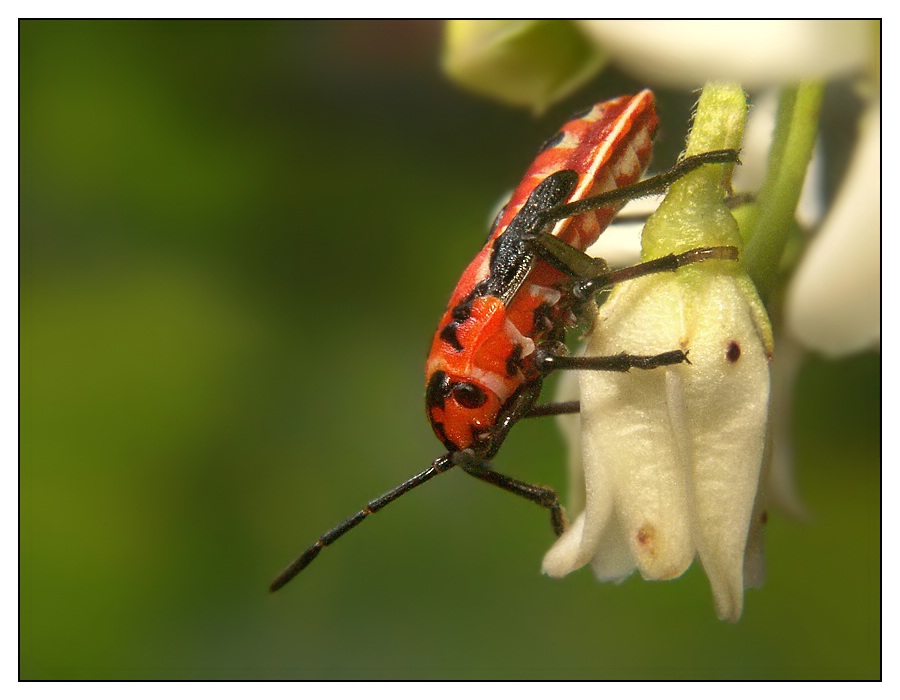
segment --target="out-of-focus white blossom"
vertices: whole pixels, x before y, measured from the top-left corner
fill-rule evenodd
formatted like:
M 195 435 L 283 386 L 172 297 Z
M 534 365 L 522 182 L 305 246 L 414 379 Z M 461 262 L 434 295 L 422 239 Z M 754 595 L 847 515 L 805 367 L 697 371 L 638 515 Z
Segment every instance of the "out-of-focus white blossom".
M 544 571 L 553 576 L 563 576 L 588 563 L 601 580 L 620 580 L 637 568 L 645 579 L 669 579 L 681 575 L 697 555 L 709 576 L 719 618 L 735 621 L 741 615 L 744 585 L 756 585 L 762 580 L 761 511 L 757 493 L 765 442 L 772 337 L 767 318 L 754 288 L 738 262 L 717 259 L 686 266 L 673 273 L 659 273 L 620 284 L 599 309 L 585 355 L 596 356 L 624 352 L 649 356 L 677 349 L 688 351 L 690 363 L 643 372 L 580 372 L 582 471 L 572 484 L 584 483 L 584 510 L 545 556 Z M 676 183 L 643 232 L 644 260 L 700 247 L 741 245 L 737 225 L 723 202 L 725 166 L 707 166 Z M 741 89 L 721 85 L 704 90 L 687 154 L 736 146 L 740 141 L 745 105 Z
M 863 69 L 869 59 L 867 45 L 871 38 L 871 23 L 863 20 L 688 20 L 586 20 L 579 23 L 620 68 L 652 84 L 676 86 L 691 89 L 712 79 L 738 82 L 748 89 L 788 84 L 805 80 L 852 74 Z
M 785 309 L 785 318 L 788 331 L 805 346 L 832 357 L 845 355 L 877 346 L 880 340 L 880 258 L 881 172 L 880 108 L 872 107 L 864 115 L 856 148 L 842 187 L 818 234 L 811 242 L 788 287 Z

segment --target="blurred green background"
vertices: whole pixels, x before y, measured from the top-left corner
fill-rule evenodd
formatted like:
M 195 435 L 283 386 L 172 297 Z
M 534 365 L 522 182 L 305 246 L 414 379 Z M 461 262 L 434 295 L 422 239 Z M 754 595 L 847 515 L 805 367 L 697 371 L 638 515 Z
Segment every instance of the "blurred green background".
M 577 107 L 643 87 L 611 70 L 541 119 L 465 94 L 439 72 L 440 24 L 410 22 L 25 22 L 20 24 L 21 287 L 20 674 L 26 678 L 870 678 L 880 676 L 880 356 L 871 354 L 836 363 L 809 362 L 800 377 L 796 417 L 798 482 L 811 517 L 802 523 L 770 512 L 767 585 L 747 594 L 744 617 L 736 626 L 716 621 L 707 582 L 697 565 L 675 582 L 599 585 L 586 570 L 561 581 L 540 575 L 540 560 L 553 539 L 545 512 L 463 475 L 451 472 L 399 501 L 324 554 L 305 574 L 277 595 L 266 594 L 267 582 L 300 550 L 367 501 L 422 469 L 441 452 L 422 411 L 423 363 L 436 322 L 459 274 L 483 239 L 492 209 L 527 166 L 538 145 Z M 497 460 L 498 468 L 521 478 L 565 487 L 565 451 L 552 421 L 535 421 L 514 431 Z M 664 126 L 655 162 L 664 166 L 681 150 L 693 96 L 659 92 Z

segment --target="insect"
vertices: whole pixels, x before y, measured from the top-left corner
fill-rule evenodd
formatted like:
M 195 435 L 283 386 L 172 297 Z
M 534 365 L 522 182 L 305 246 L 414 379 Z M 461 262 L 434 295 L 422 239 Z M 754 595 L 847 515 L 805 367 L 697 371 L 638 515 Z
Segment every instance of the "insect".
M 547 508 L 555 535 L 564 533 L 567 521 L 555 490 L 530 484 L 495 471 L 490 463 L 510 430 L 521 418 L 579 411 L 578 402 L 536 405 L 545 376 L 557 369 L 624 371 L 634 368 L 647 370 L 688 361 L 683 349 L 650 356 L 623 353 L 604 357 L 570 357 L 563 342 L 566 328 L 575 325 L 595 293 L 623 281 L 712 259 L 738 259 L 736 247 L 698 248 L 612 271 L 603 260 L 585 254 L 627 200 L 663 191 L 674 181 L 703 164 L 737 162 L 736 150 L 714 151 L 683 159 L 668 172 L 640 181 L 651 157 L 652 142 L 658 123 L 652 92 L 646 91 L 600 103 L 577 115 L 543 145 L 523 179 L 493 223 L 484 246 L 464 272 L 438 325 L 426 365 L 425 410 L 435 433 L 448 451 L 423 471 L 363 507 L 360 511 L 324 534 L 281 572 L 269 588 L 277 591 L 309 565 L 323 549 L 400 496 L 456 466 L 479 479 Z

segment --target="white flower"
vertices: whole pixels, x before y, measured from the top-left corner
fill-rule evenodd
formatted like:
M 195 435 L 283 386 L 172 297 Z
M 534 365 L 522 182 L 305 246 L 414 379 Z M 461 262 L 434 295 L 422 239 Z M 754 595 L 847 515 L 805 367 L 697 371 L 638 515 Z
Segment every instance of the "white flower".
M 653 20 L 589 20 L 578 23 L 624 70 L 653 84 L 664 84 L 691 89 L 710 80 L 725 80 L 738 82 L 748 89 L 849 74 L 863 68 L 869 58 L 869 45 L 872 29 L 870 23 L 862 20 L 721 20 L 715 21 Z
M 820 231 L 810 244 L 788 287 L 785 310 L 787 328 L 793 336 L 807 347 L 835 357 L 878 346 L 880 339 L 880 260 L 881 172 L 880 107 L 870 107 L 862 120 L 857 146 L 843 185 Z
M 697 555 L 709 576 L 719 618 L 736 621 L 742 610 L 744 585 L 758 585 L 763 575 L 757 532 L 761 523 L 757 493 L 765 441 L 772 339 L 767 317 L 750 280 L 736 261 L 719 260 L 688 265 L 675 272 L 646 276 L 619 285 L 599 309 L 585 355 L 612 355 L 622 351 L 647 356 L 678 349 L 688 351 L 690 363 L 648 371 L 580 373 L 582 462 L 584 491 L 585 509 L 544 558 L 544 572 L 561 577 L 588 563 L 601 580 L 620 580 L 637 568 L 645 579 L 669 579 L 681 575 Z M 676 183 L 643 232 L 644 260 L 705 246 L 741 245 L 737 225 L 723 202 L 723 166 L 707 166 Z M 738 87 L 704 91 L 688 154 L 739 144 L 743 120 L 743 94 Z M 714 100 L 731 100 L 731 123 L 715 120 L 712 128 L 701 123 L 701 116 Z
M 600 580 L 618 580 L 637 568 L 645 579 L 669 579 L 682 575 L 697 553 L 711 581 L 720 618 L 735 620 L 741 613 L 745 551 L 763 454 L 768 398 L 768 358 L 764 325 L 744 296 L 747 290 L 729 264 L 716 262 L 623 284 L 602 307 L 596 322 L 603 331 L 592 336 L 586 355 L 611 355 L 624 349 L 635 354 L 655 354 L 678 348 L 689 349 L 691 364 L 629 374 L 581 372 L 581 416 L 586 508 L 545 557 L 544 570 L 552 576 L 563 576 L 589 562 Z

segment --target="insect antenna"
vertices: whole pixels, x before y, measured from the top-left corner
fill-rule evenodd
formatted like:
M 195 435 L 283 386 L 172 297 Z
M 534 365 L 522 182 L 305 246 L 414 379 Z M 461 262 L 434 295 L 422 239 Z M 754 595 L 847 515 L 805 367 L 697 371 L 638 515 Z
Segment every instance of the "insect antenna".
M 269 588 L 270 592 L 275 592 L 288 583 L 309 565 L 323 549 L 357 526 L 369 516 L 411 490 L 425 483 L 435 476 L 451 468 L 454 464 L 450 455 L 446 454 L 438 458 L 425 470 L 402 483 L 390 491 L 366 504 L 361 510 L 322 535 L 308 548 L 287 566 L 272 582 Z

